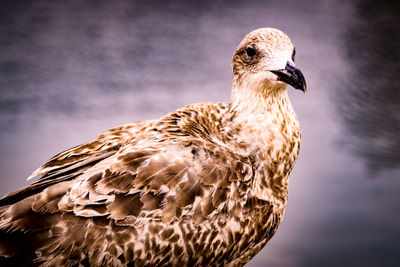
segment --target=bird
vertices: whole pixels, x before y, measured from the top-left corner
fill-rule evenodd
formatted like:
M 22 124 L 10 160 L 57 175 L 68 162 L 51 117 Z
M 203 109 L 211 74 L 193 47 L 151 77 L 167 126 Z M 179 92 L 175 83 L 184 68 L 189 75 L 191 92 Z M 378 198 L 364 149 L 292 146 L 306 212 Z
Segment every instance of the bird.
M 253 258 L 273 236 L 282 220 L 287 203 L 289 175 L 299 154 L 301 134 L 298 120 L 287 94 L 288 85 L 305 93 L 307 88 L 303 74 L 295 65 L 295 48 L 290 38 L 282 31 L 272 28 L 260 28 L 247 34 L 239 44 L 232 57 L 232 93 L 229 101 L 190 104 L 159 119 L 136 122 L 113 128 L 99 135 L 94 141 L 71 148 L 54 156 L 34 172 L 30 178 L 39 177 L 36 181 L 25 187 L 10 193 L 0 199 L 0 266 L 242 266 Z

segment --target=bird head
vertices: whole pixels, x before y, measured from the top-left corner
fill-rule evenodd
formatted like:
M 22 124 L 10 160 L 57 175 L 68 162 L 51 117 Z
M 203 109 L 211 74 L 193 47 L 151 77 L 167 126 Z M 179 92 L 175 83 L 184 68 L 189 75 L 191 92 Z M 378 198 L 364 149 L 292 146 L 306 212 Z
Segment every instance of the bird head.
M 285 89 L 288 84 L 295 88 L 306 92 L 306 83 L 303 74 L 294 64 L 295 56 L 295 48 L 290 39 L 286 34 L 279 30 L 271 28 L 262 28 L 253 31 L 246 35 L 237 48 L 233 56 L 232 63 L 234 84 L 238 87 L 257 88 L 264 94 L 274 90 Z

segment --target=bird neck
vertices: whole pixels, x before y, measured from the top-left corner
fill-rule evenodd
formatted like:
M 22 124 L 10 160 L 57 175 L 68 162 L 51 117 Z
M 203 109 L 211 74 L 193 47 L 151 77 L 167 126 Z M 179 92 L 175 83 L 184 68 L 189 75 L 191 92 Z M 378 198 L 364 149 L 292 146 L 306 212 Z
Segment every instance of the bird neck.
M 253 110 L 255 108 L 260 108 L 262 109 L 272 104 L 278 100 L 283 98 L 287 98 L 286 85 L 274 86 L 267 87 L 261 86 L 257 87 L 252 84 L 245 86 L 241 84 L 234 84 L 232 88 L 231 100 L 230 102 L 233 108 L 234 107 L 236 111 L 241 112 L 245 112 L 249 110 Z
M 237 128 L 241 129 L 244 127 L 250 130 L 260 130 L 264 134 L 270 131 L 276 131 L 275 126 L 279 126 L 283 123 L 297 124 L 297 120 L 286 90 L 286 83 L 268 87 L 255 88 L 243 87 L 238 84 L 234 84 L 230 103 L 230 113 L 233 114 L 232 118 L 233 128 Z
M 230 126 L 233 132 L 235 149 L 244 155 L 254 158 L 258 164 L 253 183 L 252 194 L 258 198 L 263 199 L 269 199 L 272 197 L 283 206 L 285 205 L 287 198 L 288 177 L 298 155 L 300 140 L 300 134 L 299 125 L 291 104 L 285 86 L 278 88 L 267 88 L 270 90 L 254 90 L 254 88 L 247 88 L 233 87 L 232 97 L 230 104 L 230 113 L 231 115 Z

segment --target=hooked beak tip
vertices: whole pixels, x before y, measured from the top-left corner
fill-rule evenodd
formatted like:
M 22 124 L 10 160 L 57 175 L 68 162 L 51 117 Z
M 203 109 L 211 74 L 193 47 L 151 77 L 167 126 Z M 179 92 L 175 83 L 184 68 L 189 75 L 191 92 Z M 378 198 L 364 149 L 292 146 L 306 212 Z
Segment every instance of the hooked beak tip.
M 288 61 L 285 67 L 285 69 L 279 70 L 272 70 L 271 72 L 277 75 L 279 80 L 286 83 L 290 85 L 294 88 L 302 91 L 305 95 L 307 91 L 307 87 L 306 82 L 304 76 L 300 70 L 295 65 Z

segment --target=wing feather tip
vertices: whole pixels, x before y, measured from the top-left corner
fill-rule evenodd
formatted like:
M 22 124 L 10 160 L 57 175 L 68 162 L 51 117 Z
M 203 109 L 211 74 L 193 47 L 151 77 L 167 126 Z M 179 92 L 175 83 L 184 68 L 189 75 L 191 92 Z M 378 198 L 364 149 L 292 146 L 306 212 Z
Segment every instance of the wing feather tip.
M 42 168 L 40 168 L 36 170 L 26 179 L 28 181 L 33 179 L 40 175 L 42 171 Z

